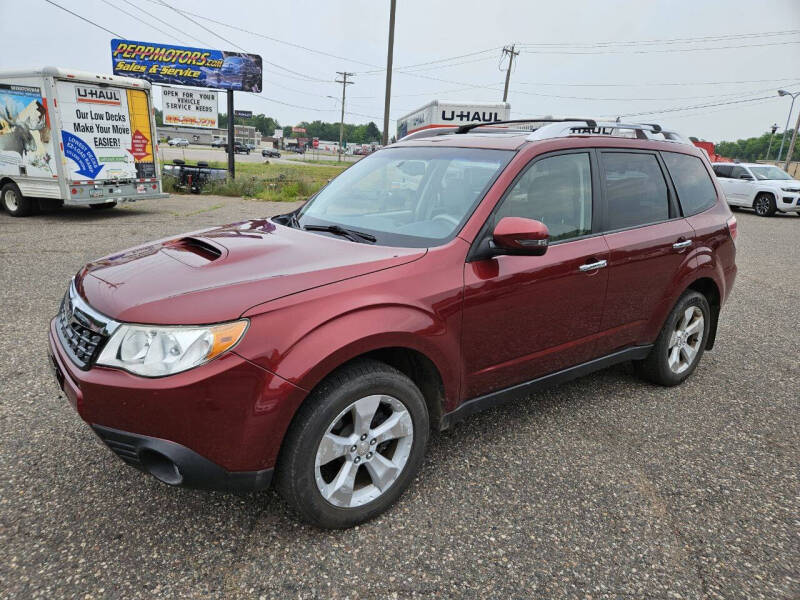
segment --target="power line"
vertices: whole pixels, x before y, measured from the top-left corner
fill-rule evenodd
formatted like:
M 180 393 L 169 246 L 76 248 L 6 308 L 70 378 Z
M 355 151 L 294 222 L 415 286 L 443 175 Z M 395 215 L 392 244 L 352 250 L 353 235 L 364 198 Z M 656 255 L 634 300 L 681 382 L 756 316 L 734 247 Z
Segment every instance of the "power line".
M 620 116 L 626 117 L 661 114 L 664 114 L 696 109 L 747 103 L 763 100 L 768 100 L 778 96 L 769 95 L 753 98 L 714 103 L 703 104 L 684 107 L 676 107 L 652 111 L 646 111 L 634 113 L 628 113 Z
M 167 36 L 172 36 L 172 34 L 167 32 L 148 22 L 143 20 L 135 15 L 115 5 L 108 0 L 101 0 L 102 2 L 118 11 L 123 13 L 138 21 Z
M 130 0 L 124 0 L 127 4 L 143 13 L 150 18 L 155 20 L 167 26 L 175 31 L 182 36 L 192 39 L 204 45 L 204 42 L 195 36 L 191 34 L 181 30 L 171 23 L 160 18 L 159 17 L 135 4 Z
M 797 76 L 777 79 L 743 80 L 731 81 L 693 82 L 659 82 L 637 83 L 566 83 L 544 82 L 516 82 L 520 85 L 545 86 L 580 87 L 639 87 L 662 86 L 680 86 L 719 85 L 726 85 L 769 82 L 776 83 L 800 79 L 800 75 Z
M 501 47 L 494 47 L 465 54 L 418 63 L 399 67 L 394 67 L 395 70 L 408 69 L 440 63 L 478 55 L 496 51 Z M 372 71 L 366 71 L 358 73 L 358 75 L 365 75 L 375 73 L 380 73 L 385 71 L 385 68 L 379 68 Z
M 800 40 L 795 41 L 785 41 L 756 44 L 741 44 L 725 46 L 719 46 L 699 48 L 678 48 L 647 50 L 594 50 L 584 51 L 562 50 L 539 50 L 535 49 L 531 50 L 529 46 L 520 46 L 525 48 L 527 52 L 537 54 L 579 55 L 614 54 L 644 54 L 667 53 L 678 53 L 704 51 L 711 51 L 727 49 L 734 49 L 758 47 L 781 46 L 788 44 L 800 44 Z
M 72 11 L 51 0 L 44 0 L 52 5 L 57 7 L 66 12 L 88 23 L 97 28 L 101 29 L 117 38 L 122 38 L 123 36 L 112 31 L 103 26 Z
M 162 0 L 159 0 L 159 3 L 168 8 L 173 10 L 191 22 L 212 34 L 227 43 L 237 48 L 245 53 L 250 53 L 245 48 L 220 35 L 204 25 L 198 22 L 186 13 L 178 8 L 171 6 Z M 327 80 L 316 78 L 287 68 L 275 63 L 266 60 L 262 58 L 262 62 L 266 63 L 272 66 L 296 75 L 310 79 L 316 79 L 319 81 L 327 81 Z
M 681 43 L 701 43 L 719 41 L 723 41 L 733 39 L 737 40 L 758 37 L 771 37 L 796 34 L 800 33 L 800 29 L 787 30 L 767 32 L 736 34 L 727 34 L 711 36 L 680 38 L 618 41 L 620 40 L 597 42 L 578 43 L 566 42 L 530 42 L 519 44 L 523 46 L 540 47 L 577 47 L 590 48 L 600 46 L 629 45 L 663 45 Z

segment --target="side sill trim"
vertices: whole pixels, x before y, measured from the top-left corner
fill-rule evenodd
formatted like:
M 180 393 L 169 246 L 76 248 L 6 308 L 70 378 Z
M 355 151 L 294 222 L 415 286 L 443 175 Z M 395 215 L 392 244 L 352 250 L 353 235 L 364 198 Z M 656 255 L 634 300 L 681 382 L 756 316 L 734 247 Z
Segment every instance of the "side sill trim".
M 626 361 L 645 359 L 653 347 L 652 345 L 635 346 L 571 367 L 544 376 L 465 401 L 454 410 L 443 415 L 441 421 L 440 430 L 444 430 L 474 414 L 490 408 L 504 404 L 512 400 L 520 398 L 523 394 L 541 390 Z

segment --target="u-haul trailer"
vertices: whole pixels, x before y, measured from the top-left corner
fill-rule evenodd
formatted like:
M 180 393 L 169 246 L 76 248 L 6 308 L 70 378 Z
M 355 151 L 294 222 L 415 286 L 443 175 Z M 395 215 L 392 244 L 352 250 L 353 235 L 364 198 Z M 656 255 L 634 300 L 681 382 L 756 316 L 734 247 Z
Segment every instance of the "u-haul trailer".
M 434 100 L 397 120 L 397 140 L 420 130 L 439 127 L 450 127 L 476 123 L 488 123 L 510 119 L 510 104 L 502 102 L 498 103 L 463 102 L 455 101 Z
M 150 94 L 151 86 L 144 80 L 51 67 L 29 70 L 0 71 L 0 205 L 13 216 L 26 216 L 42 204 L 89 206 L 93 208 L 110 208 L 118 203 L 163 197 L 155 134 L 156 130 Z

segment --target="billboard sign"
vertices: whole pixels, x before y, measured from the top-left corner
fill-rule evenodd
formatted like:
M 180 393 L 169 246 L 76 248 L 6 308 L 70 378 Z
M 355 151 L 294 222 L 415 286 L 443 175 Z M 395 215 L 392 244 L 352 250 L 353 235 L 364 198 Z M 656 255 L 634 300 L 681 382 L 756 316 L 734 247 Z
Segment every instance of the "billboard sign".
M 284 134 L 283 129 L 275 129 L 274 131 L 273 138 L 278 139 L 283 138 Z
M 248 110 L 234 110 L 234 115 L 235 117 L 244 118 L 252 118 L 253 114 L 252 111 Z
M 218 93 L 214 91 L 164 87 L 162 93 L 163 125 L 205 128 L 218 128 Z
M 260 55 L 117 39 L 112 39 L 111 44 L 113 74 L 145 79 L 153 83 L 180 85 L 255 92 L 260 92 L 262 88 L 262 60 Z
M 292 127 L 292 132 L 295 133 L 306 133 L 306 129 L 302 127 Z

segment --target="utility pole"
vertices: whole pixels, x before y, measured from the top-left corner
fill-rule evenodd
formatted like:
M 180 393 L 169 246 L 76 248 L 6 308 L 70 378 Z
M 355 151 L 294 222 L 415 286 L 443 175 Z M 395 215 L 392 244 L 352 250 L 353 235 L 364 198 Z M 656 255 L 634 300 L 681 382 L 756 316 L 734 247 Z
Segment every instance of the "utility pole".
M 504 55 L 508 54 L 509 60 L 506 75 L 504 91 L 503 96 L 503 102 L 507 101 L 508 92 L 509 88 L 510 78 L 513 62 L 515 56 L 519 55 L 519 51 L 515 51 L 515 44 L 512 44 L 510 47 L 506 46 L 503 48 L 502 53 Z
M 354 73 L 344 72 L 336 72 L 343 78 L 335 80 L 335 81 L 342 84 L 341 118 L 340 123 L 339 146 L 339 150 L 337 158 L 337 161 L 341 161 L 342 153 L 343 135 L 344 115 L 345 107 L 346 85 L 355 83 L 351 81 L 348 81 L 348 77 L 354 76 Z
M 794 129 L 784 164 L 784 171 L 788 171 L 790 161 L 794 150 L 799 128 L 800 128 L 800 114 L 799 112 L 797 122 Z
M 391 0 L 390 9 L 389 34 L 388 41 L 387 67 L 385 93 L 385 101 L 382 144 L 384 146 L 388 145 L 389 114 L 390 108 L 391 87 L 392 77 L 393 49 L 394 38 L 395 20 L 396 0 Z

